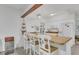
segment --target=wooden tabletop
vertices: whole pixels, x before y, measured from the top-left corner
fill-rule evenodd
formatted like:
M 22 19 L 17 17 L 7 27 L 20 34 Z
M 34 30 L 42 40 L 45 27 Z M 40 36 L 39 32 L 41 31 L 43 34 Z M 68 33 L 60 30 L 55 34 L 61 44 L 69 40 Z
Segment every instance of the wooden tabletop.
M 52 33 L 48 33 L 45 35 L 49 35 L 51 38 L 51 42 L 54 43 L 62 45 L 66 44 L 67 42 L 71 40 L 71 38 L 70 37 L 60 36 L 56 35 L 58 34 Z M 37 34 L 34 36 L 38 38 L 38 34 L 35 32 L 31 33 L 33 34 Z
M 62 36 L 51 36 L 52 40 L 51 38 L 51 42 L 62 45 L 66 44 L 69 40 L 70 41 L 71 38 Z
M 29 32 L 32 34 L 38 35 L 38 32 Z

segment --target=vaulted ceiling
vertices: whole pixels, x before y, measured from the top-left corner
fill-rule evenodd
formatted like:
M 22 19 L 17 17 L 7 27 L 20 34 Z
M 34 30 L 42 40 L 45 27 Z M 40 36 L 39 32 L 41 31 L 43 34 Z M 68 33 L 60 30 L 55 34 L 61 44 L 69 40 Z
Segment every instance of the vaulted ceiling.
M 0 5 L 5 6 L 10 8 L 15 9 L 19 11 L 22 11 L 23 13 L 23 11 L 28 9 L 30 5 L 31 4 L 2 4 Z
M 52 9 L 63 9 L 63 10 L 65 9 L 69 9 L 75 11 L 79 11 L 79 4 L 63 4 L 65 5 L 59 4 L 47 4 L 45 5 Z M 8 6 L 9 7 L 14 8 L 21 11 L 28 8 L 31 4 L 3 4 L 4 6 Z M 46 8 L 46 10 L 47 10 L 47 9 Z
M 47 13 L 48 14 L 54 11 L 57 12 L 58 11 L 65 10 L 71 12 L 77 12 L 79 15 L 79 4 L 62 4 L 64 5 L 60 4 L 47 4 L 45 5 L 44 5 L 41 7 L 34 13 L 35 15 L 41 13 L 39 14 L 43 14 Z M 33 5 L 31 4 L 3 4 L 4 6 L 16 9 L 17 10 L 21 11 L 22 14 L 27 11 L 29 10 L 29 8 Z

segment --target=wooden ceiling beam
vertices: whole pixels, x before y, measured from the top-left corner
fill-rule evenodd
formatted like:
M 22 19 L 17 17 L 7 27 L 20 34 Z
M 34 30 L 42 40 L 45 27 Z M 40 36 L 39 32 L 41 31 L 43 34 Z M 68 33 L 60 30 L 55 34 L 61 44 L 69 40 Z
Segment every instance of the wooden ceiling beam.
M 22 15 L 21 18 L 24 18 L 25 17 L 34 11 L 38 8 L 44 4 L 34 4 L 31 8 Z

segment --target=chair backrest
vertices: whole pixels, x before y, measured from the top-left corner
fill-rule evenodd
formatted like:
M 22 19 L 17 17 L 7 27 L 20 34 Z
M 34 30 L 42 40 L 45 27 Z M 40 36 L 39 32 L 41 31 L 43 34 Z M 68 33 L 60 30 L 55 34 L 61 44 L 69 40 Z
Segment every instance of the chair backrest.
M 50 36 L 46 35 L 40 35 L 40 50 L 42 47 L 43 50 L 48 51 L 49 54 L 50 52 L 50 38 L 51 40 Z
M 30 43 L 31 54 L 34 54 L 35 56 L 35 47 L 36 49 L 35 45 L 36 47 L 35 42 L 35 35 L 33 34 L 31 34 L 29 35 Z

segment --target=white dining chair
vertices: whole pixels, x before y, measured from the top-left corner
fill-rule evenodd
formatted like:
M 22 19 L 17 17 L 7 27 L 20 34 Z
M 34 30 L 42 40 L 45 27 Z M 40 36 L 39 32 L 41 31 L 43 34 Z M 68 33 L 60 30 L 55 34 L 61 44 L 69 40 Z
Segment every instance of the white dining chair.
M 50 39 L 51 41 L 51 37 L 47 35 L 40 35 L 40 41 L 39 39 L 40 43 L 39 41 L 40 49 L 40 54 L 43 55 L 52 55 L 57 54 L 58 50 L 59 49 L 55 47 L 50 45 L 51 44 Z
M 24 48 L 25 50 L 27 55 L 30 54 L 30 36 L 28 32 L 26 34 L 25 32 L 23 36 L 24 38 Z

